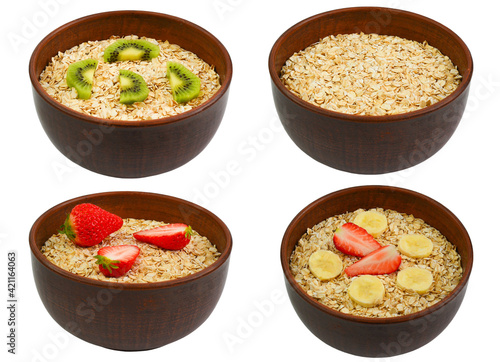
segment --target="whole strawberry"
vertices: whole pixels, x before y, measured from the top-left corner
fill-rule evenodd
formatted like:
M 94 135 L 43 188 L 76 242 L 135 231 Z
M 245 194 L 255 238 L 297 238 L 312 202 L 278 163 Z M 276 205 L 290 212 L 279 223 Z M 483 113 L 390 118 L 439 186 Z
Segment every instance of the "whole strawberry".
M 94 256 L 97 260 L 96 262 L 99 266 L 100 271 L 107 277 L 119 277 L 127 273 L 131 269 L 140 252 L 139 246 L 131 245 L 118 245 L 116 246 L 109 246 L 101 248 L 98 252 L 98 255 Z
M 102 209 L 94 204 L 85 203 L 76 205 L 68 215 L 65 222 L 62 226 L 60 232 L 67 235 L 69 239 L 73 241 L 77 245 L 84 247 L 88 247 L 96 245 L 103 241 L 105 238 L 122 227 L 123 221 L 120 217 Z
M 153 244 L 162 248 L 170 250 L 179 250 L 185 247 L 189 242 L 193 233 L 192 228 L 186 224 L 178 223 L 169 224 L 155 228 L 137 232 L 133 234 L 134 238 L 139 241 Z

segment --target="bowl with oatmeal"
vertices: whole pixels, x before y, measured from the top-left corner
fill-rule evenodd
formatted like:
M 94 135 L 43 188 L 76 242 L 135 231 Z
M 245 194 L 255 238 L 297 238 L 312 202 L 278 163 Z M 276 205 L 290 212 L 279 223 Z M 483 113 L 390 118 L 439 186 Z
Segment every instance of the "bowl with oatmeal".
M 70 333 L 90 343 L 115 350 L 145 350 L 164 346 L 188 335 L 204 322 L 215 308 L 224 288 L 232 245 L 231 235 L 226 225 L 211 212 L 193 203 L 166 195 L 140 192 L 106 192 L 79 197 L 56 205 L 39 217 L 33 225 L 29 237 L 33 274 L 38 293 L 46 309 L 55 321 Z
M 221 123 L 227 102 L 232 75 L 232 64 L 229 54 L 221 42 L 206 30 L 186 20 L 165 14 L 142 11 L 113 11 L 90 15 L 70 22 L 54 30 L 41 41 L 32 53 L 29 69 L 36 111 L 46 134 L 59 151 L 76 164 L 100 174 L 124 178 L 149 176 L 167 172 L 183 165 L 195 157 L 207 146 Z
M 281 35 L 272 47 L 269 58 L 269 68 L 275 105 L 282 124 L 294 143 L 313 159 L 336 169 L 361 174 L 377 174 L 397 171 L 419 164 L 433 155 L 449 140 L 459 123 L 465 108 L 473 67 L 470 51 L 458 35 L 440 23 L 421 15 L 401 10 L 376 7 L 356 7 L 335 10 L 315 15 L 296 24 Z
M 410 352 L 430 342 L 443 331 L 455 316 L 464 298 L 473 262 L 473 250 L 467 230 L 451 211 L 433 199 L 410 190 L 386 186 L 361 186 L 341 190 L 322 197 L 309 205 L 298 214 L 287 228 L 281 246 L 281 260 L 288 295 L 297 314 L 306 327 L 322 341 L 335 348 L 355 355 L 371 357 L 388 357 Z

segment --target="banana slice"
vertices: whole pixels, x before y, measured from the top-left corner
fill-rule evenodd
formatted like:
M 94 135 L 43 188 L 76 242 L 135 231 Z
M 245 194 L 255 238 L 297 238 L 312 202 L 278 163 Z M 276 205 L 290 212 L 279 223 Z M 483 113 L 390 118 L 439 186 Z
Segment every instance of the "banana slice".
M 401 253 L 409 257 L 416 258 L 423 258 L 428 256 L 432 253 L 433 247 L 433 243 L 430 239 L 423 235 L 419 234 L 408 234 L 401 237 L 398 244 L 398 248 Z
M 424 294 L 429 291 L 433 282 L 433 278 L 432 274 L 429 270 L 416 267 L 410 267 L 399 271 L 397 276 L 396 283 L 402 289 L 414 291 L 420 294 Z
M 332 279 L 338 276 L 341 272 L 343 268 L 342 262 L 339 256 L 331 251 L 325 250 L 320 250 L 315 252 L 310 256 L 309 261 L 309 268 L 312 274 L 320 280 L 325 281 Z
M 372 307 L 381 303 L 383 299 L 385 293 L 385 289 L 383 284 L 380 279 L 374 276 L 370 275 L 362 275 L 352 281 L 348 289 L 348 294 L 353 301 L 360 305 L 364 307 Z
M 379 212 L 369 210 L 371 211 L 365 211 L 358 214 L 354 219 L 353 223 L 363 228 L 370 234 L 374 237 L 378 237 L 386 230 L 387 226 L 387 219 L 385 215 Z

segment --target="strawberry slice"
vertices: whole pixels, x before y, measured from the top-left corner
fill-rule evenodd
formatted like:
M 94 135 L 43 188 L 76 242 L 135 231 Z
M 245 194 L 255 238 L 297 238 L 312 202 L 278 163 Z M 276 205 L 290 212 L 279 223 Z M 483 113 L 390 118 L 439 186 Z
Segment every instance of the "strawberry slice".
M 351 277 L 362 274 L 372 274 L 370 275 L 388 274 L 396 271 L 401 263 L 401 257 L 394 245 L 387 245 L 376 250 L 361 259 L 355 263 L 344 269 L 344 272 Z
M 336 248 L 345 254 L 354 256 L 363 257 L 367 255 L 375 250 L 380 248 L 381 246 L 365 229 L 353 223 L 345 223 L 335 231 L 333 240 Z
M 151 229 L 139 231 L 133 234 L 134 238 L 139 241 L 153 244 L 162 248 L 172 250 L 179 250 L 185 247 L 189 242 L 193 233 L 191 226 L 180 223 L 173 223 L 175 224 L 170 224 Z
M 96 262 L 99 266 L 100 271 L 107 277 L 119 277 L 127 273 L 131 269 L 140 252 L 139 246 L 131 245 L 118 245 L 116 246 L 109 246 L 101 248 L 98 252 L 98 255 L 94 256 L 97 260 Z
M 68 215 L 64 223 L 61 227 L 60 233 L 65 234 L 77 245 L 84 247 L 88 247 L 96 245 L 103 241 L 108 236 L 121 228 L 123 224 L 122 218 L 103 209 L 93 204 L 87 203 L 76 205 Z

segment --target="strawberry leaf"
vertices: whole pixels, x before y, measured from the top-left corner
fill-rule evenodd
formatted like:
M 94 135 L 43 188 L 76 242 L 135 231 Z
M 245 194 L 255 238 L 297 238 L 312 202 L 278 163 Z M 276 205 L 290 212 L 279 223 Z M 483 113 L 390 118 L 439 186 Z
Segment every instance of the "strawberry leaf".
M 68 214 L 64 223 L 60 228 L 59 232 L 62 234 L 65 234 L 70 240 L 74 240 L 76 238 L 76 234 L 75 231 L 71 225 L 70 220 L 70 214 Z
M 116 260 L 112 260 L 105 256 L 100 255 L 96 255 L 93 257 L 97 259 L 96 264 L 101 265 L 111 273 L 113 271 L 110 269 L 116 269 L 120 268 L 116 265 L 120 263 L 120 261 Z
M 191 226 L 188 226 L 185 230 L 185 238 L 189 239 L 193 234 L 193 230 L 192 230 Z

